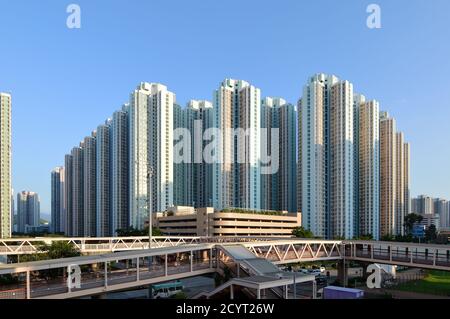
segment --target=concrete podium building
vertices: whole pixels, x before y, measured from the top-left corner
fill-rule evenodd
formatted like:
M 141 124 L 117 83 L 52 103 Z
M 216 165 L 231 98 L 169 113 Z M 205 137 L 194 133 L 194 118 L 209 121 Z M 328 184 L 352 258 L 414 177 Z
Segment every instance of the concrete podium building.
M 201 236 L 257 236 L 290 237 L 294 228 L 301 226 L 301 214 L 293 213 L 289 213 L 286 211 L 256 211 L 230 208 L 218 211 L 211 207 L 199 208 L 178 206 L 169 208 L 167 212 L 154 214 L 153 227 L 159 228 L 164 235 Z

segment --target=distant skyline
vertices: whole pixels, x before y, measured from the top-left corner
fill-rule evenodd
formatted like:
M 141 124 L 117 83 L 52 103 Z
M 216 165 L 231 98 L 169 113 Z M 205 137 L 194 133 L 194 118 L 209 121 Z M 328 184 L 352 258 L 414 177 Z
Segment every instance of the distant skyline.
M 403 131 L 411 147 L 411 188 L 413 197 L 421 194 L 450 199 L 450 92 L 449 88 L 450 54 L 448 15 L 450 4 L 449 0 L 422 1 L 336 1 L 330 0 L 308 1 L 245 1 L 231 0 L 227 2 L 200 0 L 187 2 L 160 0 L 98 1 L 42 1 L 38 3 L 21 0 L 13 1 L 0 0 L 0 11 L 7 12 L 0 21 L 0 91 L 12 93 L 13 167 L 13 186 L 15 193 L 25 190 L 40 193 L 42 212 L 50 213 L 50 173 L 54 167 L 63 165 L 64 155 L 117 109 L 129 98 L 129 93 L 142 81 L 163 83 L 177 96 L 177 103 L 184 106 L 190 98 L 212 100 L 212 92 L 225 77 L 243 79 L 260 88 L 262 96 L 279 96 L 291 103 L 296 103 L 309 76 L 319 72 L 336 75 L 353 83 L 355 91 L 380 102 L 380 110 L 386 110 L 396 119 L 399 130 Z M 66 8 L 71 2 L 81 6 L 82 27 L 78 31 L 66 28 Z M 382 28 L 371 30 L 366 27 L 367 5 L 376 2 L 381 8 Z

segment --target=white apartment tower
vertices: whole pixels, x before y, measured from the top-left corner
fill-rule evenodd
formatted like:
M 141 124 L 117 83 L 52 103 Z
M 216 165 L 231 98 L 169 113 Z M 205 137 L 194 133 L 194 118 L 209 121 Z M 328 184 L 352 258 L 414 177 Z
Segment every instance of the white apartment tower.
M 151 212 L 161 212 L 173 205 L 173 130 L 174 122 L 173 113 L 175 101 L 175 94 L 167 90 L 166 86 L 156 83 L 141 83 L 135 91 L 131 93 L 129 109 L 129 171 L 130 175 L 129 196 L 129 210 L 130 226 L 140 229 L 144 228 L 144 223 L 148 218 L 149 210 L 148 203 L 151 199 Z M 151 178 L 151 195 L 149 191 L 149 182 Z
M 191 160 L 192 162 L 190 175 L 191 179 L 189 180 L 188 187 L 191 189 L 193 206 L 198 207 L 211 207 L 212 205 L 213 191 L 213 167 L 212 163 L 207 163 L 203 157 L 203 151 L 210 142 L 210 141 L 202 139 L 206 129 L 213 128 L 214 119 L 213 106 L 210 101 L 202 100 L 192 100 L 188 102 L 187 109 L 187 127 L 191 133 Z
M 83 210 L 84 216 L 84 223 L 83 236 L 92 237 L 96 236 L 97 229 L 96 225 L 97 219 L 97 215 L 96 190 L 97 192 L 96 181 L 97 177 L 96 172 L 97 167 L 96 163 L 96 132 L 93 132 L 91 136 L 87 136 L 84 140 L 83 153 L 83 192 L 84 206 Z
M 97 127 L 96 136 L 96 209 L 97 213 L 96 216 L 96 230 L 97 236 L 102 237 L 111 236 L 113 231 L 111 228 L 112 224 L 111 219 L 111 121 L 109 118 L 104 124 Z
M 116 235 L 118 229 L 126 229 L 129 225 L 128 215 L 129 209 L 128 202 L 129 198 L 128 194 L 129 184 L 129 176 L 128 172 L 129 168 L 128 151 L 128 109 L 129 105 L 125 104 L 121 111 L 114 112 L 111 125 L 111 220 L 112 227 L 111 231 L 113 235 Z
M 242 80 L 225 79 L 213 94 L 214 126 L 220 130 L 220 136 L 217 141 L 218 159 L 214 165 L 213 186 L 213 204 L 215 208 L 220 209 L 231 207 L 235 207 L 251 209 L 260 209 L 261 203 L 260 195 L 261 183 L 260 155 L 261 151 L 260 142 L 260 126 L 261 98 L 259 89 Z
M 396 197 L 397 181 L 396 177 L 397 169 L 397 151 L 396 124 L 395 119 L 389 117 L 387 113 L 382 112 L 380 116 L 380 236 L 391 236 L 395 235 L 397 230 L 396 225 Z
M 65 233 L 65 224 L 66 222 L 64 214 L 64 177 L 65 179 L 64 167 L 56 167 L 51 173 L 51 227 L 53 232 L 58 233 Z
M 11 137 L 12 133 L 11 124 L 11 95 L 6 93 L 0 93 L 0 238 L 11 238 L 13 218 L 11 211 L 12 204 L 11 199 L 12 184 L 11 179 Z
M 357 194 L 358 204 L 358 212 L 356 221 L 358 221 L 358 234 L 364 236 L 371 235 L 375 240 L 379 240 L 380 194 L 380 147 L 379 124 L 379 103 L 374 100 L 366 102 L 361 102 L 358 107 L 358 123 L 357 127 L 358 133 L 358 166 L 356 171 L 358 171 L 358 185 L 354 188 L 358 190 Z
M 297 190 L 296 171 L 297 160 L 296 147 L 297 121 L 296 123 L 297 110 L 295 106 L 286 102 L 284 99 L 278 98 L 267 97 L 262 100 L 261 123 L 261 127 L 265 129 L 261 134 L 265 134 L 267 143 L 261 147 L 265 147 L 264 154 L 272 157 L 273 165 L 277 166 L 278 170 L 272 174 L 266 174 L 261 176 L 262 191 L 261 194 L 261 208 L 271 210 L 297 212 L 297 203 L 296 194 Z M 272 129 L 278 130 L 278 139 L 272 141 Z
M 332 86 L 331 90 L 330 117 L 330 158 L 331 162 L 330 181 L 330 218 L 331 238 L 343 238 L 350 239 L 354 237 L 354 189 L 355 185 L 354 170 L 354 141 L 353 124 L 354 104 L 353 85 L 347 81 L 341 81 Z

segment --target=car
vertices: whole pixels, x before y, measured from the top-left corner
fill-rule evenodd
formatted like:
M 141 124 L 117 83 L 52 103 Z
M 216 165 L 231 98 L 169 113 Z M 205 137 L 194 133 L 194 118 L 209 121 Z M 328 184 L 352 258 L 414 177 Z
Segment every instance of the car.
M 315 276 L 321 275 L 321 273 L 320 269 L 314 269 L 310 271 L 310 274 L 317 275 Z
M 300 269 L 300 272 L 306 274 L 310 273 L 309 272 L 307 269 L 303 268 L 304 269 Z

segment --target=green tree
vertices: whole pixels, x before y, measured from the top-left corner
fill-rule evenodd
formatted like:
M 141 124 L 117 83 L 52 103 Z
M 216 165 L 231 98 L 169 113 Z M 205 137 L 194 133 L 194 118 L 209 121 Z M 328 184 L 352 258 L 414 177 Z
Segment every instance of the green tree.
M 309 230 L 307 230 L 303 227 L 301 226 L 293 229 L 292 234 L 294 236 L 298 238 L 314 238 L 314 234 Z
M 118 229 L 116 230 L 117 234 L 117 236 L 122 237 L 142 236 L 148 236 L 149 232 L 149 228 L 147 226 L 144 230 L 139 230 L 133 227 L 129 227 L 129 228 L 122 229 Z M 159 228 L 153 227 L 152 230 L 152 236 L 163 236 L 163 234 Z
M 404 221 L 405 234 L 412 234 L 414 225 L 417 223 L 419 223 L 423 220 L 423 216 L 413 213 L 412 213 L 405 216 Z
M 435 242 L 437 237 L 437 229 L 435 225 L 433 224 L 426 229 L 425 233 L 425 237 L 426 241 L 431 242 Z
M 81 255 L 79 250 L 71 243 L 60 241 L 56 241 L 58 242 L 54 242 L 50 245 L 45 245 L 41 247 L 42 250 L 47 252 L 46 253 L 48 259 L 56 259 L 65 258 L 76 257 Z

